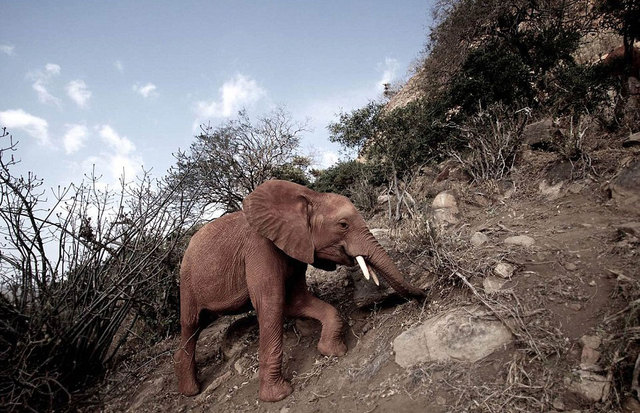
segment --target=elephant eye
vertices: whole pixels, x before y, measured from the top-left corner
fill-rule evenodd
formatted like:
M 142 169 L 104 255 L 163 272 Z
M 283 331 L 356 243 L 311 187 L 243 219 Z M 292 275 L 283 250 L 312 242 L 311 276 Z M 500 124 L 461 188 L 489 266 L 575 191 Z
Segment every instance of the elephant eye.
M 343 221 L 341 221 L 337 224 L 343 229 L 348 229 L 349 226 L 347 222 Z

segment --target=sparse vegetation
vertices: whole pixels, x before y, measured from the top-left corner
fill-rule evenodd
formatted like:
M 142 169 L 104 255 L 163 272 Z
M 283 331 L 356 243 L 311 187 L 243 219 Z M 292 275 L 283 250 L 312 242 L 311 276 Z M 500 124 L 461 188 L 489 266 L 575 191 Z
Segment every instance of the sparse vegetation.
M 264 181 L 273 178 L 286 178 L 305 185 L 310 181 L 306 171 L 310 164 L 309 159 L 299 154 L 300 137 L 307 127 L 292 120 L 290 115 L 282 108 L 277 108 L 272 112 L 261 117 L 255 122 L 251 120 L 245 111 L 241 111 L 236 118 L 216 127 L 209 125 L 202 125 L 202 133 L 196 137 L 188 152 L 181 151 L 176 154 L 177 165 L 170 178 L 175 181 L 184 182 L 185 191 L 181 195 L 196 202 L 205 209 L 219 209 L 229 212 L 240 210 L 243 198 Z
M 32 174 L 27 177 L 14 176 L 12 169 L 16 162 L 17 145 L 6 131 L 0 138 L 0 178 L 1 182 L 0 229 L 2 235 L 0 312 L 1 316 L 0 334 L 3 350 L 0 354 L 0 397 L 7 410 L 49 410 L 77 402 L 86 386 L 99 377 L 104 368 L 116 355 L 134 329 L 150 343 L 166 337 L 176 330 L 178 305 L 176 273 L 185 233 L 195 221 L 193 202 L 173 202 L 179 187 L 155 180 L 145 174 L 135 183 L 123 183 L 119 193 L 102 185 L 97 177 L 91 177 L 88 182 L 59 189 L 50 202 L 42 181 Z
M 612 207 L 541 197 L 537 185 L 551 165 L 570 165 L 566 184 L 579 180 L 570 192 L 577 198 L 584 187 L 599 199 L 618 168 L 605 165 L 595 152 L 606 149 L 611 164 L 622 156 L 620 137 L 638 130 L 638 105 L 625 94 L 626 77 L 621 84 L 604 65 L 575 62 L 574 54 L 587 35 L 605 26 L 620 33 L 626 48 L 639 38 L 637 2 L 600 1 L 594 8 L 588 0 L 501 1 L 441 0 L 417 76 L 419 96 L 404 105 L 379 100 L 340 115 L 328 128 L 330 139 L 358 158 L 323 170 L 311 170 L 311 160 L 300 153 L 300 139 L 306 128 L 281 108 L 252 121 L 244 110 L 235 118 L 216 126 L 206 125 L 188 150 L 176 154 L 177 162 L 166 178 L 154 179 L 148 174 L 110 189 L 96 176 L 50 193 L 37 175 L 14 176 L 16 144 L 5 130 L 0 137 L 0 400 L 8 411 L 76 409 L 86 398 L 86 389 L 119 361 L 130 356 L 143 366 L 151 359 L 165 377 L 170 369 L 171 338 L 178 327 L 178 271 L 183 249 L 205 212 L 239 211 L 244 197 L 266 179 L 283 179 L 346 196 L 375 223 L 392 228 L 393 248 L 412 276 L 430 286 L 430 300 L 419 303 L 404 303 L 394 308 L 356 309 L 346 297 L 356 288 L 354 279 L 340 275 L 310 287 L 347 312 L 349 345 L 363 346 L 370 354 L 359 353 L 347 362 L 308 354 L 318 337 L 301 334 L 292 322 L 286 326 L 290 339 L 306 345 L 298 360 L 292 357 L 287 368 L 308 401 L 332 408 L 340 390 L 314 388 L 329 371 L 328 385 L 346 376 L 353 381 L 355 406 L 369 408 L 388 396 L 443 398 L 451 411 L 543 411 L 564 409 L 560 389 L 569 385 L 581 358 L 575 323 L 583 323 L 605 340 L 598 372 L 612 385 L 598 402 L 568 401 L 572 406 L 600 411 L 619 409 L 628 395 L 639 392 L 640 286 L 637 280 L 637 235 L 613 235 L 605 232 L 620 219 Z M 488 316 L 504 321 L 516 340 L 509 354 L 470 369 L 438 364 L 421 365 L 391 378 L 380 373 L 391 357 L 390 342 L 399 332 L 447 308 L 461 303 L 485 306 Z M 258 364 L 256 353 L 225 356 L 214 344 L 205 356 L 221 365 L 206 371 L 207 377 L 239 378 L 216 402 L 225 401 L 251 387 Z M 457 195 L 460 208 L 473 210 L 467 222 L 445 228 L 432 224 L 430 196 L 446 189 Z M 522 144 L 524 126 L 544 117 L 555 127 L 553 138 L 540 153 Z M 497 280 L 508 287 L 489 294 L 483 283 L 502 261 L 511 264 L 520 278 Z M 517 232 L 533 234 L 541 240 L 531 251 L 504 247 L 502 239 Z M 127 380 L 138 383 L 137 368 L 125 367 L 121 382 L 106 388 L 127 391 Z M 494 238 L 492 246 L 472 247 L 469 240 L 474 231 Z M 255 410 L 255 405 L 244 400 L 223 409 Z M 238 351 L 256 345 L 255 328 Z M 473 376 L 478 369 L 495 369 L 479 379 Z M 193 406 L 209 406 L 214 401 L 200 398 Z M 589 270 L 576 272 L 574 261 Z M 507 178 L 512 190 L 500 189 Z M 564 237 L 570 231 L 580 232 L 574 238 Z M 452 391 L 456 400 L 441 396 Z M 460 175 L 449 181 L 456 168 Z M 619 265 L 624 271 L 604 266 Z

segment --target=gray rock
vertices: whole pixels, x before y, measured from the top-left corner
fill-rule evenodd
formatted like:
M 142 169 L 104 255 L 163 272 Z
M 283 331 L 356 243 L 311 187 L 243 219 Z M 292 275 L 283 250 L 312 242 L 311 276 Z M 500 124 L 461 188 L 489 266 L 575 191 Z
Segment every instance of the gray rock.
M 593 335 L 585 335 L 580 338 L 580 341 L 584 347 L 589 347 L 593 349 L 598 349 L 601 343 L 601 338 L 597 336 Z
M 629 235 L 638 238 L 640 238 L 640 222 L 627 222 L 629 223 L 622 224 L 617 226 L 617 229 L 620 234 L 620 235 L 627 236 Z
M 455 197 L 451 194 L 445 191 L 437 194 L 432 203 L 433 215 L 436 222 L 443 225 L 456 224 L 459 222 L 459 211 Z
M 640 146 L 640 132 L 636 132 L 636 133 L 630 135 L 623 143 L 623 147 L 625 147 Z
M 577 270 L 578 266 L 574 263 L 569 262 L 564 264 L 565 269 L 567 269 L 569 271 L 573 271 Z
M 529 247 L 535 244 L 535 240 L 531 237 L 526 235 L 518 235 L 520 236 L 515 236 L 506 238 L 504 241 L 505 244 L 510 245 L 517 245 L 522 246 Z
M 591 401 L 600 401 L 605 394 L 605 392 L 609 387 L 609 383 L 606 377 L 587 371 L 580 370 L 582 371 L 578 371 L 577 376 L 572 379 L 569 386 L 570 390 L 581 395 Z
M 481 232 L 475 232 L 472 236 L 470 240 L 471 244 L 476 247 L 478 247 L 482 245 L 488 241 L 489 240 L 488 236 Z
M 511 264 L 505 263 L 498 263 L 494 268 L 494 274 L 495 274 L 505 279 L 510 279 L 514 273 L 515 269 Z
M 580 364 L 580 368 L 584 370 L 591 370 L 596 369 L 600 356 L 600 352 L 594 349 L 585 346 L 582 350 Z
M 546 180 L 542 180 L 539 184 L 539 189 L 540 193 L 550 200 L 554 200 L 561 197 L 561 191 L 564 184 L 564 180 L 551 185 Z
M 573 194 L 577 194 L 581 193 L 586 186 L 587 185 L 583 182 L 574 182 L 569 185 L 567 189 L 568 191 L 569 192 Z
M 526 125 L 523 131 L 522 138 L 523 142 L 533 148 L 543 148 L 549 146 L 553 141 L 553 137 L 558 128 L 553 126 L 553 120 L 550 118 L 541 119 L 543 120 Z
M 445 191 L 440 193 L 436 196 L 432 202 L 432 206 L 434 209 L 445 208 L 457 208 L 457 201 L 453 195 Z
M 512 334 L 499 320 L 488 320 L 489 314 L 475 306 L 455 309 L 436 315 L 418 326 L 408 330 L 399 335 L 393 342 L 396 363 L 405 368 L 424 362 L 437 361 L 475 362 L 503 347 L 512 341 Z
M 611 191 L 611 196 L 621 210 L 637 214 L 640 214 L 640 208 L 637 207 L 640 205 L 640 157 L 627 163 L 619 172 L 617 176 L 611 183 L 609 187 Z
M 483 282 L 483 286 L 485 293 L 489 294 L 493 294 L 501 290 L 501 289 L 506 282 L 506 280 L 496 277 L 491 276 L 484 278 Z

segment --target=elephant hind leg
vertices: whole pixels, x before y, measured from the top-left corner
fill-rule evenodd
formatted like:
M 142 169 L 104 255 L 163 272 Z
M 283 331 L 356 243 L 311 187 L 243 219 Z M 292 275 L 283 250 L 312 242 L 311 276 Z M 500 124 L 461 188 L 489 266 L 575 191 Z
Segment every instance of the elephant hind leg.
M 181 317 L 181 336 L 180 345 L 174 356 L 174 365 L 175 371 L 178 381 L 178 386 L 179 392 L 187 396 L 191 396 L 199 393 L 200 389 L 200 385 L 197 379 L 197 374 L 195 358 L 195 349 L 197 340 L 202 329 L 200 322 L 200 315 L 195 311 L 191 312 L 182 308 Z

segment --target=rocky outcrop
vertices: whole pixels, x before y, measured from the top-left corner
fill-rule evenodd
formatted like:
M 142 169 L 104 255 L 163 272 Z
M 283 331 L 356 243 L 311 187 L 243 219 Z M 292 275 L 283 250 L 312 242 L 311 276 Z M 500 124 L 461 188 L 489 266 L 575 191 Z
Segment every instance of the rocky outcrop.
M 427 320 L 423 323 L 400 334 L 393 342 L 396 363 L 405 368 L 424 362 L 443 361 L 472 362 L 478 361 L 511 342 L 513 337 L 508 328 L 498 320 L 492 320 L 487 312 L 475 307 L 464 307 L 454 309 L 437 315 Z

